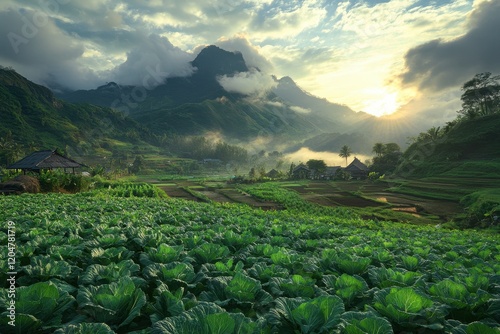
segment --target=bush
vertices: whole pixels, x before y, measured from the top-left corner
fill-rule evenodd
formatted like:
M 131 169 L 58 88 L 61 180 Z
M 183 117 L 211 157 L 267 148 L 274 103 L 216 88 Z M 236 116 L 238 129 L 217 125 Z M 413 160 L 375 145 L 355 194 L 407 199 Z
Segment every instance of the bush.
M 380 177 L 380 173 L 378 172 L 370 172 L 368 175 L 368 180 L 373 181 L 375 181 L 379 179 Z
M 478 191 L 470 194 L 462 198 L 460 202 L 462 205 L 466 207 L 467 214 L 461 222 L 464 227 L 487 227 L 498 223 L 500 212 L 500 191 L 497 189 L 490 189 L 488 190 Z
M 48 171 L 40 173 L 39 178 L 40 185 L 41 191 L 46 192 L 59 192 L 64 191 L 74 193 L 89 190 L 92 183 L 92 178 L 86 176 L 74 174 L 65 173 L 60 171 Z
M 166 193 L 159 188 L 151 184 L 145 183 L 117 182 L 110 181 L 102 180 L 95 183 L 95 188 L 93 191 L 86 193 L 89 196 L 100 196 L 123 197 L 142 197 L 159 198 L 163 198 L 167 197 Z

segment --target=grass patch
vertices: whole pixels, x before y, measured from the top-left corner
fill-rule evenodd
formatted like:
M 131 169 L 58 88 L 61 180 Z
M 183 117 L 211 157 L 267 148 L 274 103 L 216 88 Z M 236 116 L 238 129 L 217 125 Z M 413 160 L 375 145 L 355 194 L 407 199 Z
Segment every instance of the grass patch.
M 213 201 L 205 195 L 192 189 L 194 188 L 192 187 L 179 187 L 184 190 L 193 196 L 204 202 L 210 203 Z M 202 188 L 204 187 L 199 187 Z
M 378 221 L 388 221 L 401 223 L 405 223 L 415 225 L 436 225 L 442 223 L 439 217 L 434 215 L 423 215 L 421 214 L 415 215 L 411 213 L 400 211 L 393 211 L 392 209 L 385 207 L 376 207 L 354 208 L 349 208 L 364 219 L 368 219 Z
M 282 187 L 301 187 L 305 185 L 307 183 L 286 183 L 286 182 L 281 184 Z
M 488 189 L 486 190 L 476 191 L 462 198 L 461 204 L 465 206 L 467 213 L 462 222 L 465 226 L 472 226 L 479 225 L 483 227 L 488 227 L 494 225 L 500 225 L 500 189 Z
M 500 178 L 500 161 L 467 161 L 460 165 L 447 171 L 442 174 L 444 176 L 462 178 L 460 177 L 489 178 Z
M 197 185 L 193 185 L 195 186 L 189 186 L 190 189 L 205 189 L 205 186 Z
M 471 188 L 467 187 L 463 187 L 459 185 L 451 183 L 447 183 L 451 180 L 446 180 L 446 182 L 436 182 L 435 178 L 432 182 L 421 180 L 412 180 L 404 182 L 400 182 L 398 185 L 388 188 L 387 191 L 415 196 L 418 197 L 430 199 L 445 200 L 454 201 L 458 202 L 461 198 L 471 192 Z

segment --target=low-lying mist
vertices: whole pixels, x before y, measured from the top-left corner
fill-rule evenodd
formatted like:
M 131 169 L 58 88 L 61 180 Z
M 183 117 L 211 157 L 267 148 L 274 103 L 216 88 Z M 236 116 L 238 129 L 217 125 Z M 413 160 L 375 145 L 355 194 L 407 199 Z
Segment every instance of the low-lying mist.
M 345 158 L 340 157 L 338 152 L 317 152 L 313 151 L 306 147 L 302 147 L 297 151 L 285 155 L 285 159 L 286 159 L 297 164 L 301 162 L 306 163 L 308 160 L 313 159 L 324 160 L 328 166 L 340 166 L 345 167 Z M 360 154 L 356 154 L 354 153 L 347 159 L 349 165 L 356 156 L 363 163 L 367 160 L 371 159 L 373 157 L 368 155 Z

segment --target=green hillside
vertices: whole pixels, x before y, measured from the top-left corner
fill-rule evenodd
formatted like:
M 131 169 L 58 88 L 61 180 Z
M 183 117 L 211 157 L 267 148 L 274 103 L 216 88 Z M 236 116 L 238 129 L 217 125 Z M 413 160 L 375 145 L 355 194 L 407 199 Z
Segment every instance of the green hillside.
M 244 99 L 230 98 L 207 100 L 200 103 L 187 103 L 175 108 L 160 108 L 153 111 L 138 113 L 134 116 L 136 120 L 156 133 L 176 133 L 182 135 L 189 135 L 202 134 L 206 132 L 217 132 L 230 138 L 242 140 L 251 140 L 259 136 L 278 136 L 288 139 L 299 139 L 322 130 L 326 130 L 327 126 L 332 126 L 333 122 L 317 122 L 291 110 L 285 106 L 277 108 L 266 103 L 257 101 L 249 102 Z
M 404 173 L 414 177 L 444 175 L 460 177 L 489 177 L 500 178 L 500 114 L 492 114 L 476 118 L 463 120 L 457 123 L 446 132 L 442 131 L 433 138 L 422 139 L 411 145 L 403 156 L 404 160 L 399 169 L 400 173 Z
M 401 163 L 395 173 L 404 180 L 396 181 L 392 190 L 400 193 L 434 199 L 441 199 L 458 202 L 466 209 L 464 213 L 456 218 L 462 227 L 497 225 L 500 221 L 500 110 L 494 110 L 485 114 L 474 114 L 469 111 L 467 116 L 459 116 L 455 121 L 449 122 L 445 128 L 432 128 L 418 137 L 416 141 L 405 152 Z
M 102 153 L 112 146 L 114 150 L 137 145 L 151 147 L 152 139 L 146 129 L 133 120 L 111 109 L 87 104 L 73 104 L 56 99 L 50 90 L 42 86 L 32 83 L 11 69 L 0 69 L 0 113 L 1 117 L 0 130 L 1 143 L 4 154 L 2 164 L 10 163 L 12 158 L 26 153 L 34 149 L 53 148 L 57 147 L 72 153 L 77 156 Z M 10 154 L 11 160 L 5 150 L 15 150 Z

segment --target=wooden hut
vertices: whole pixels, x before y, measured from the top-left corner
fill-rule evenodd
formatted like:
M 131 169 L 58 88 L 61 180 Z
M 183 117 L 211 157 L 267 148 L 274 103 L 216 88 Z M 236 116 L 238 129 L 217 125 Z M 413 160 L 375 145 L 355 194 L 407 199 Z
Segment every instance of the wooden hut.
M 311 173 L 311 171 L 305 164 L 301 163 L 293 169 L 292 174 L 292 178 L 295 179 L 305 179 L 310 177 Z
M 11 165 L 6 168 L 9 169 L 13 169 L 22 170 L 25 175 L 27 171 L 28 172 L 34 172 L 39 173 L 43 170 L 64 169 L 65 173 L 69 169 L 75 174 L 75 168 L 85 167 L 85 165 L 81 164 L 58 153 L 54 150 L 44 150 L 42 151 L 38 151 L 31 154 Z
M 281 173 L 275 169 L 273 169 L 267 173 L 266 176 L 272 179 L 274 179 L 279 178 Z
M 364 179 L 368 176 L 369 168 L 358 159 L 355 156 L 354 160 L 343 170 L 349 173 L 353 179 Z
M 339 166 L 327 166 L 325 170 L 325 171 L 321 177 L 323 179 L 329 180 L 333 180 L 335 178 L 337 171 L 343 169 Z

